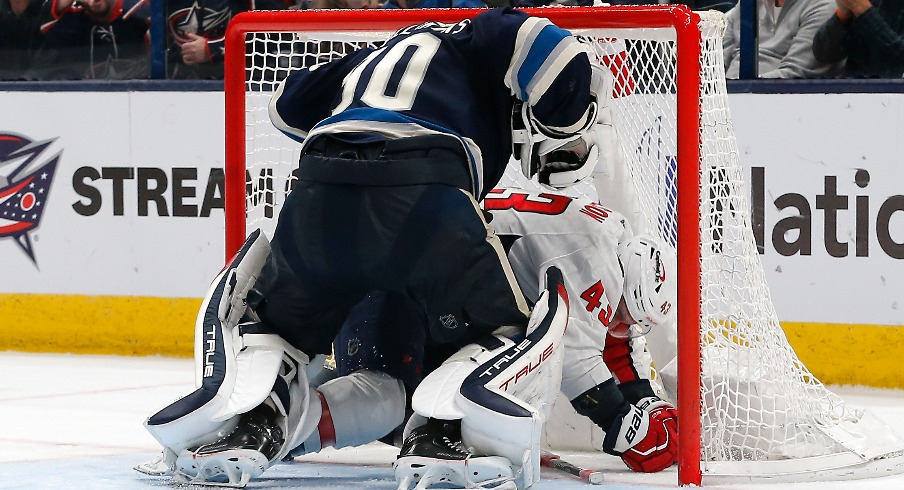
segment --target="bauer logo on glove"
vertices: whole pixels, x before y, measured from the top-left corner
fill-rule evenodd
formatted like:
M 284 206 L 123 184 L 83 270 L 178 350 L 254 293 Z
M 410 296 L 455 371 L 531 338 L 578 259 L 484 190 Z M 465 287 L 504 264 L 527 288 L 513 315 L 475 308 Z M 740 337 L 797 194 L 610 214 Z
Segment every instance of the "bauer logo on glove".
M 649 473 L 663 470 L 673 465 L 677 460 L 678 453 L 677 426 L 677 410 L 668 403 L 656 397 L 650 397 L 639 401 L 637 406 L 627 404 L 627 409 L 622 417 L 618 417 L 607 432 L 603 445 L 604 452 L 619 456 L 632 471 Z

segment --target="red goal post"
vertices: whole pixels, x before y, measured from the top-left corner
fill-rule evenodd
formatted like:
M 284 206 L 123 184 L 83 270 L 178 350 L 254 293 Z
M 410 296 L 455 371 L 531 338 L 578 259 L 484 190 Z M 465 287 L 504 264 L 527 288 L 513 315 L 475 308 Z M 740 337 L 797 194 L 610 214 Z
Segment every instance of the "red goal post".
M 682 417 L 679 438 L 678 483 L 697 485 L 724 477 L 729 481 L 764 477 L 795 480 L 809 479 L 802 472 L 830 477 L 885 462 L 880 471 L 904 469 L 899 460 L 904 448 L 900 438 L 882 440 L 878 448 L 850 448 L 862 425 L 882 431 L 881 425 L 848 408 L 804 367 L 788 344 L 772 306 L 750 228 L 749 209 L 728 110 L 721 54 L 722 14 L 693 12 L 683 5 L 527 8 L 532 15 L 546 17 L 562 28 L 586 34 L 601 60 L 622 48 L 631 61 L 632 88 L 614 103 L 620 155 L 629 167 L 647 229 L 676 246 L 679 260 L 677 369 L 671 384 Z M 225 68 L 226 167 L 225 171 L 226 255 L 231 256 L 245 239 L 248 225 L 272 232 L 281 203 L 292 184 L 291 169 L 297 165 L 297 155 L 286 148 L 299 146 L 276 132 L 261 109 L 273 87 L 288 71 L 335 56 L 366 43 L 378 42 L 400 28 L 427 21 L 454 23 L 482 12 L 478 9 L 254 11 L 235 15 L 227 30 Z M 514 171 L 506 174 L 502 185 L 524 185 Z M 628 48 L 613 45 L 624 38 Z M 329 54 L 316 51 L 329 45 Z

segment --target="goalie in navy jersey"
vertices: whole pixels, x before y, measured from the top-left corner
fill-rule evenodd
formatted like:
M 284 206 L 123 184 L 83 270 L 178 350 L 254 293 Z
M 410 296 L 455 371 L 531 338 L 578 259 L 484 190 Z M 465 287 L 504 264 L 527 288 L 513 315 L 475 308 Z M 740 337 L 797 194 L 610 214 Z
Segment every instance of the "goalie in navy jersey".
M 466 337 L 489 332 L 501 325 L 526 324 L 529 309 L 509 272 L 499 245 L 476 203 L 499 181 L 512 154 L 512 119 L 532 127 L 534 140 L 523 146 L 545 154 L 523 157 L 525 173 L 552 185 L 572 185 L 590 174 L 596 162 L 591 136 L 598 109 L 587 51 L 570 34 L 547 21 L 510 9 L 495 9 L 452 26 L 431 22 L 401 30 L 380 49 L 363 49 L 315 69 L 295 71 L 278 88 L 270 104 L 271 119 L 279 129 L 302 144 L 298 183 L 284 204 L 272 242 L 273 254 L 284 262 L 270 261 L 264 271 L 276 284 L 258 288 L 266 297 L 255 311 L 302 352 L 325 353 L 347 312 L 369 289 L 404 291 L 424 306 L 430 320 L 430 337 L 437 342 L 458 342 Z M 322 329 L 297 328 L 299 318 L 316 320 Z
M 426 420 L 457 420 L 470 445 L 492 458 L 474 460 L 465 473 L 478 480 L 499 479 L 526 489 L 539 479 L 539 434 L 561 378 L 562 341 L 569 304 L 559 271 L 550 267 L 532 310 L 519 287 L 502 246 L 477 203 L 499 182 L 516 143 L 523 174 L 551 187 L 568 187 L 589 176 L 598 159 L 597 139 L 600 111 L 607 97 L 602 69 L 590 65 L 587 49 L 569 33 L 546 20 L 509 8 L 489 10 L 453 25 L 430 22 L 400 30 L 380 48 L 364 48 L 318 67 L 294 71 L 278 87 L 269 106 L 274 125 L 302 145 L 297 182 L 282 208 L 272 242 L 256 230 L 215 280 L 203 302 L 196 326 L 197 390 L 150 417 L 145 425 L 165 449 L 160 461 L 140 467 L 147 473 L 172 474 L 183 481 L 243 483 L 258 475 L 313 433 L 325 408 L 305 375 L 312 355 L 326 354 L 348 313 L 369 292 L 379 290 L 403 296 L 423 312 L 425 343 L 470 348 L 478 338 L 487 343 L 478 365 L 497 353 L 504 357 L 482 371 L 449 373 L 450 387 L 414 393 L 414 405 L 432 405 Z M 435 396 L 459 391 L 466 401 L 464 411 Z M 522 372 L 501 390 L 487 387 L 514 372 Z M 447 460 L 453 466 L 471 459 Z

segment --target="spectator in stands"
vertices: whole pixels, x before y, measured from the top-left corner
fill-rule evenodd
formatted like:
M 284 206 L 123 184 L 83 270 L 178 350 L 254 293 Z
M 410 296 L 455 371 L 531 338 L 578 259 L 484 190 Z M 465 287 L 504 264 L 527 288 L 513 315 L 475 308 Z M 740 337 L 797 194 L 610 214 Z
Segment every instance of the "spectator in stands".
M 845 69 L 842 75 L 848 77 L 889 77 L 900 78 L 904 72 L 904 0 L 836 0 L 837 8 L 834 15 L 829 18 L 816 33 L 813 44 L 813 52 L 816 59 L 825 63 L 833 63 L 846 59 Z
M 487 0 L 486 4 L 491 7 L 511 6 L 518 8 L 534 7 L 557 6 L 593 6 L 596 2 L 597 6 L 601 3 L 593 0 Z M 611 5 L 636 4 L 657 4 L 658 0 L 639 0 L 635 1 L 627 0 L 609 0 L 603 3 Z
M 834 0 L 757 0 L 758 34 L 759 32 L 758 73 L 759 78 L 813 78 L 833 76 L 840 72 L 841 64 L 818 61 L 813 54 L 813 40 L 817 30 L 829 19 L 834 9 Z M 724 59 L 727 78 L 739 78 L 740 10 L 740 3 L 727 12 L 728 25 L 723 40 Z
M 166 0 L 167 16 L 167 70 L 169 78 L 186 79 L 223 79 L 224 44 L 226 28 L 232 17 L 241 12 L 252 10 L 279 10 L 286 9 L 285 3 L 281 0 Z
M 150 21 L 149 0 L 56 0 L 49 3 L 53 20 L 42 28 L 44 36 L 41 48 L 36 56 L 33 67 L 42 79 L 76 79 L 89 78 L 122 79 L 145 78 L 149 76 L 150 55 L 148 34 Z
M 378 8 L 382 5 L 378 0 L 311 0 L 309 9 L 349 9 L 372 8 Z
M 382 8 L 400 8 L 404 9 L 409 8 L 486 8 L 487 4 L 480 0 L 386 0 Z
M 717 10 L 721 12 L 727 12 L 737 4 L 739 0 L 685 0 L 681 1 L 665 2 L 676 4 L 678 3 L 686 5 L 693 10 Z
M 23 77 L 27 64 L 27 58 L 34 40 L 38 38 L 40 32 L 37 23 L 32 20 L 37 18 L 36 11 L 40 11 L 41 5 L 38 1 L 33 3 L 28 0 L 0 0 L 0 80 L 16 80 Z
M 0 0 L 0 80 L 19 80 L 28 78 L 26 74 L 33 51 L 37 47 L 41 37 L 40 25 L 50 20 L 49 10 L 42 9 L 42 0 Z

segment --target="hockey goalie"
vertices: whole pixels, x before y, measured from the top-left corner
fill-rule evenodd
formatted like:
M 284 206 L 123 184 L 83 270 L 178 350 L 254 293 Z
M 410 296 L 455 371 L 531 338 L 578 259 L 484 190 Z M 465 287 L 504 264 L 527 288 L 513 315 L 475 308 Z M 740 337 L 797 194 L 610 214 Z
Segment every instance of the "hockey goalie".
M 404 30 L 379 50 L 362 50 L 319 69 L 297 71 L 280 86 L 270 106 L 275 125 L 303 142 L 299 184 L 283 206 L 272 244 L 259 232 L 253 233 L 207 291 L 196 325 L 197 390 L 150 416 L 145 425 L 164 448 L 160 460 L 139 467 L 147 473 L 171 475 L 180 482 L 243 485 L 289 455 L 325 447 L 363 444 L 389 432 L 403 421 L 409 392 L 412 406 L 395 472 L 400 488 L 453 484 L 463 487 L 529 488 L 540 479 L 540 432 L 561 385 L 567 321 L 577 305 L 599 321 L 587 324 L 599 346 L 608 333 L 617 338 L 635 339 L 670 315 L 674 304 L 670 253 L 650 240 L 630 236 L 622 219 L 606 242 L 578 240 L 580 247 L 557 260 L 536 255 L 532 238 L 546 231 L 509 232 L 503 243 L 476 204 L 501 175 L 511 140 L 517 142 L 523 174 L 551 187 L 568 187 L 588 177 L 598 159 L 605 93 L 598 70 L 588 69 L 585 52 L 565 30 L 504 8 L 449 27 L 430 23 Z M 406 379 L 384 369 L 361 369 L 320 385 L 308 355 L 327 353 L 349 311 L 367 292 L 385 291 L 416 303 L 417 318 L 401 327 L 413 330 L 409 356 L 387 357 L 386 364 L 423 365 L 424 379 Z M 415 59 L 420 67 L 434 56 L 458 60 L 458 51 L 502 32 L 510 34 L 517 50 L 492 63 L 498 104 L 469 105 L 467 124 L 454 124 L 465 136 L 446 131 L 441 121 L 425 124 L 448 99 L 430 100 L 417 77 L 404 76 L 396 98 L 374 95 L 368 77 L 385 81 L 389 73 L 378 60 Z M 582 412 L 609 431 L 603 449 L 648 472 L 670 464 L 675 418 L 671 406 L 650 396 L 632 403 L 601 375 L 571 386 Z M 598 251 L 607 265 L 589 284 L 573 284 L 574 277 Z M 428 238 L 430 254 L 418 261 L 411 258 Z M 571 86 L 571 90 L 546 90 L 551 82 Z M 520 130 L 509 127 L 512 114 L 524 124 Z M 526 50 L 528 43 L 563 49 Z M 479 117 L 482 110 L 502 108 L 491 117 Z M 566 204 L 579 215 L 584 203 Z M 523 103 L 512 112 L 512 93 Z M 353 84 L 341 90 L 332 78 Z M 390 330 L 381 324 L 378 329 L 381 339 Z M 330 210 L 329 221 L 316 209 Z
M 197 324 L 195 365 L 201 382 L 198 389 L 149 417 L 144 425 L 165 449 L 158 459 L 135 468 L 146 474 L 174 477 L 175 482 L 242 486 L 298 448 L 319 449 L 332 440 L 337 447 L 371 442 L 401 424 L 405 411 L 405 385 L 383 371 L 359 371 L 317 386 L 316 362 L 308 378 L 309 358 L 267 330 L 244 305 L 268 251 L 267 240 L 255 232 L 210 288 Z M 424 483 L 453 481 L 467 488 L 496 481 L 503 488 L 528 488 L 539 480 L 539 441 L 544 415 L 550 408 L 561 379 L 562 342 L 568 315 L 568 300 L 559 271 L 551 266 L 545 273 L 543 292 L 535 303 L 527 331 L 507 328 L 458 350 L 432 373 L 431 382 L 423 381 L 414 392 L 412 405 L 419 415 L 409 419 L 413 427 L 402 462 L 429 462 L 433 472 L 398 476 L 402 483 L 428 478 Z M 434 446 L 419 444 L 422 433 L 432 437 L 434 427 L 453 428 L 461 437 L 452 442 L 458 453 L 451 459 L 430 451 Z M 423 314 L 416 322 L 403 325 L 411 335 L 412 354 L 424 352 Z M 409 360 L 394 358 L 392 364 L 412 365 Z M 473 458 L 464 441 L 481 456 Z M 381 339 L 391 330 L 377 330 Z

